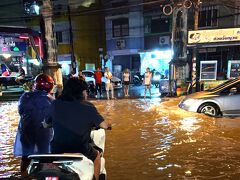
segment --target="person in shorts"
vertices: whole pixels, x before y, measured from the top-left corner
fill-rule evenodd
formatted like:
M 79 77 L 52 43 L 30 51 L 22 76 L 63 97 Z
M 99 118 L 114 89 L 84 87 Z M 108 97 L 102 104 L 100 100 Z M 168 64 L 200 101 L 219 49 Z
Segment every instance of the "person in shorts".
M 98 91 L 101 98 L 102 96 L 102 71 L 101 73 L 100 68 L 96 68 L 98 69 L 94 72 L 94 77 L 96 85 L 95 92 L 95 96 L 97 99 Z
M 106 67 L 105 70 L 104 77 L 106 78 L 106 82 L 105 84 L 107 99 L 109 99 L 109 91 L 111 91 L 111 98 L 114 99 L 115 99 L 114 96 L 114 86 L 111 80 L 112 78 L 113 77 L 111 72 L 110 72 L 108 67 Z
M 148 91 L 149 89 L 150 98 L 151 96 L 151 84 L 152 74 L 150 70 L 150 68 L 146 68 L 146 72 L 144 74 L 144 83 L 145 89 L 144 94 L 144 98 L 146 98 L 147 89 Z
M 123 73 L 123 77 L 124 89 L 124 96 L 127 97 L 129 96 L 129 91 L 130 77 L 130 73 L 128 68 L 126 68 Z
M 84 100 L 84 93 L 87 89 L 87 84 L 84 80 L 80 80 L 77 78 L 70 78 L 66 83 L 63 89 L 62 93 L 52 104 L 50 108 L 50 118 L 44 122 L 44 127 L 52 127 L 54 131 L 54 135 L 53 139 L 51 143 L 51 153 L 57 154 L 62 153 L 81 153 L 94 162 L 94 174 L 96 179 L 98 179 L 100 171 L 100 153 L 93 147 L 92 142 L 90 135 L 93 127 L 100 127 L 104 129 L 108 129 L 111 125 L 107 123 L 104 119 L 99 113 L 93 104 L 89 102 Z

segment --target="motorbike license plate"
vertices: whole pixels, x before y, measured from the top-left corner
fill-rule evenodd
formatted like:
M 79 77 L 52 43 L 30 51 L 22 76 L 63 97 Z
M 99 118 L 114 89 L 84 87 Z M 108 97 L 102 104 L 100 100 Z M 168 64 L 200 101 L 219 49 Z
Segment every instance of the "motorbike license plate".
M 45 180 L 59 180 L 59 178 L 57 177 L 45 177 Z

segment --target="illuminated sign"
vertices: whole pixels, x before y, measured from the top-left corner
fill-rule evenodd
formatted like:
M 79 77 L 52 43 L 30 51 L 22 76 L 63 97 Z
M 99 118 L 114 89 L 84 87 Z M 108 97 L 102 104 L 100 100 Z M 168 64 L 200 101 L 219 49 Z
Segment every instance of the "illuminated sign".
M 2 47 L 2 52 L 7 52 L 8 50 L 8 48 L 6 47 Z
M 226 29 L 221 29 L 203 30 L 189 31 L 188 34 L 188 44 L 192 44 L 207 43 L 227 42 L 240 41 L 240 28 L 230 28 Z

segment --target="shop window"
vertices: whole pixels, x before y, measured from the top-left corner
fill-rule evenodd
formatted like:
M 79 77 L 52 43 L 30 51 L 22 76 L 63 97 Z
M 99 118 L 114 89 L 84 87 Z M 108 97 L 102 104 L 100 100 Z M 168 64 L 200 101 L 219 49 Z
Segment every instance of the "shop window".
M 120 19 L 116 19 L 112 21 L 113 37 L 119 37 L 128 36 L 129 34 L 129 22 L 128 18 L 122 18 Z
M 216 6 L 211 6 L 207 7 L 204 7 L 200 10 L 199 15 L 199 27 L 213 27 L 217 26 L 218 20 L 217 18 L 218 14 L 218 10 Z
M 158 17 L 160 18 L 152 18 L 151 23 L 151 33 L 158 33 L 169 32 L 170 24 L 170 23 L 168 18 L 162 18 Z
M 89 64 L 91 63 L 87 64 L 89 63 L 85 64 L 85 69 L 88 70 L 93 70 L 94 72 L 95 68 L 95 64 Z
M 200 80 L 216 80 L 217 68 L 217 61 L 201 61 L 200 64 Z
M 228 61 L 228 72 L 227 74 L 228 78 L 235 78 L 240 76 L 240 61 Z
M 29 16 L 35 15 L 39 15 L 40 5 L 41 4 L 37 1 L 33 0 L 23 0 L 24 12 L 26 15 L 31 15 Z

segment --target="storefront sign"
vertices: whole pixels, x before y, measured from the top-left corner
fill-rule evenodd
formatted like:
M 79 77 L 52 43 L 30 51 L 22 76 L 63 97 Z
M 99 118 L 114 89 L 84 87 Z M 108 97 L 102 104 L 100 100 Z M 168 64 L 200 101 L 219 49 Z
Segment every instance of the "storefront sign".
M 226 29 L 219 29 L 205 30 L 189 31 L 188 34 L 188 44 L 208 43 L 227 42 L 240 41 L 240 28 L 230 28 Z

